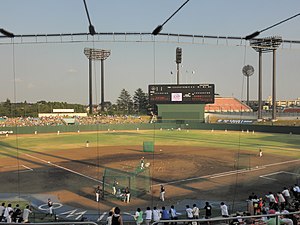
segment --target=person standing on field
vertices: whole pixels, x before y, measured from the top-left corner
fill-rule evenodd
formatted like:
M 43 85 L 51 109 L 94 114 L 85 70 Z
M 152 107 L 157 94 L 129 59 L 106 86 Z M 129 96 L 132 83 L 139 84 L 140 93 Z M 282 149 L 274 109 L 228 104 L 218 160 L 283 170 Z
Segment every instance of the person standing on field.
M 165 199 L 165 189 L 164 185 L 161 185 L 160 188 L 160 197 L 161 201 L 164 201 Z
M 140 161 L 140 168 L 141 170 L 144 169 L 145 164 L 144 157 L 142 157 Z
M 130 201 L 130 192 L 129 187 L 126 187 L 125 192 L 125 197 L 124 201 L 127 203 L 131 202 Z
M 51 217 L 53 214 L 53 203 L 49 197 L 48 202 L 48 204 L 47 202 L 49 209 L 49 213 Z
M 99 202 L 100 197 L 101 193 L 101 189 L 100 186 L 97 186 L 96 190 L 95 188 L 96 202 Z
M 112 194 L 115 195 L 116 195 L 116 186 L 118 185 L 118 181 L 117 183 L 116 179 L 114 179 L 112 187 Z

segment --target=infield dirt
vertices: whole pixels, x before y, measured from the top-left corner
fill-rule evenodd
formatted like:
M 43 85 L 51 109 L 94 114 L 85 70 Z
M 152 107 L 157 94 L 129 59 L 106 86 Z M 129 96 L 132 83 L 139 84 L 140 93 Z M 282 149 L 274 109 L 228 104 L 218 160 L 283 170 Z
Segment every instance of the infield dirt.
M 14 158 L 10 157 L 0 158 L 0 179 L 6 183 L 0 186 L 0 192 L 4 193 L 17 192 L 29 194 L 44 194 L 55 195 L 62 203 L 82 208 L 96 209 L 100 206 L 102 210 L 107 210 L 119 204 L 123 209 L 134 209 L 138 206 L 168 205 L 186 199 L 222 201 L 245 201 L 250 193 L 253 192 L 262 197 L 269 191 L 278 192 L 285 186 L 293 185 L 299 177 L 300 161 L 289 157 L 265 152 L 262 158 L 252 152 L 226 149 L 177 146 L 155 146 L 155 153 L 149 153 L 143 152 L 140 146 L 115 146 L 110 147 L 83 148 L 63 150 L 55 150 L 42 153 L 33 151 L 19 154 L 19 156 Z M 132 171 L 139 164 L 141 157 L 145 157 L 146 162 L 150 163 L 150 172 L 152 179 L 152 191 L 143 196 L 131 199 L 131 203 L 127 204 L 109 195 L 99 203 L 95 203 L 94 189 L 102 179 L 104 168 L 112 168 L 124 171 Z M 159 202 L 159 184 L 164 184 L 166 189 L 166 203 Z

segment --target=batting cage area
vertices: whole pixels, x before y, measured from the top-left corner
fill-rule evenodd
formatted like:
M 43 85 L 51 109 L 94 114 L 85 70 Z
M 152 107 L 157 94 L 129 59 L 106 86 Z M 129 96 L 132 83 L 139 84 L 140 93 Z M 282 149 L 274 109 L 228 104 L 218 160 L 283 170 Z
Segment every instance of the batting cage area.
M 103 184 L 104 198 L 108 198 L 115 197 L 124 200 L 124 195 L 126 187 L 130 190 L 131 197 L 137 197 L 137 198 L 150 193 L 151 183 L 150 171 L 149 168 L 140 168 L 138 167 L 135 171 L 131 172 L 119 171 L 115 169 L 105 169 L 103 177 Z

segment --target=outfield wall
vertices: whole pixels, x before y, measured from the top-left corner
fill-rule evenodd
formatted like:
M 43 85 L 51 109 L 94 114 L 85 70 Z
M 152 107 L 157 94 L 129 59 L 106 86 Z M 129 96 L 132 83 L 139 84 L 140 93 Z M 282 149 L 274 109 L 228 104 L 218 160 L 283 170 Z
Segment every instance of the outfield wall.
M 97 131 L 104 131 L 133 130 L 172 129 L 186 129 L 209 130 L 232 130 L 239 131 L 260 132 L 275 133 L 296 134 L 300 134 L 300 126 L 269 126 L 265 125 L 227 124 L 214 124 L 204 123 L 192 121 L 183 121 L 164 121 L 160 123 L 155 123 L 121 124 L 110 124 L 88 125 L 71 125 L 49 126 L 23 127 L 0 127 L 0 132 L 3 136 L 7 132 L 10 134 L 24 134 L 47 133 L 55 133 L 74 132 Z
M 205 104 L 157 104 L 158 110 L 158 117 L 163 119 L 161 120 L 183 120 L 181 121 L 190 120 L 195 121 L 204 122 L 204 112 Z

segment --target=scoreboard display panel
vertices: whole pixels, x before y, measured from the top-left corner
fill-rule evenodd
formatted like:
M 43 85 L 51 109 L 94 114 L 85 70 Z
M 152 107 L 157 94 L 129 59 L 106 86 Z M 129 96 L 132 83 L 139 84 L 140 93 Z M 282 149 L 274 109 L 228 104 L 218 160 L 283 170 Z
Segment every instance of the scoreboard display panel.
M 205 104 L 214 103 L 214 98 L 215 94 L 214 89 L 214 84 L 189 84 L 175 85 L 149 85 L 148 89 L 149 95 L 149 100 L 150 104 Z

